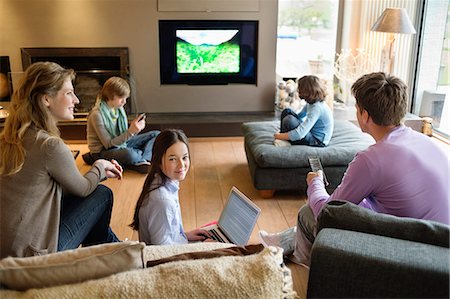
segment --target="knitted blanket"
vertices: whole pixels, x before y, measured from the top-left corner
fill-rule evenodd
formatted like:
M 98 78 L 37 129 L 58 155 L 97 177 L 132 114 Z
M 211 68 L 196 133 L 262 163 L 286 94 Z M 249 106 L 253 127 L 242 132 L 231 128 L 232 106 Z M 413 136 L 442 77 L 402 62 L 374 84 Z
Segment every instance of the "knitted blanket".
M 123 272 L 104 278 L 75 284 L 59 286 L 41 289 L 31 289 L 25 292 L 21 292 L 5 290 L 0 291 L 0 297 L 5 298 L 293 298 L 297 295 L 293 290 L 292 279 L 290 271 L 283 263 L 282 253 L 278 248 L 270 247 L 257 254 L 242 256 L 226 256 L 218 258 L 169 262 L 155 267 Z M 194 244 L 171 246 L 147 246 L 144 251 L 145 260 L 154 260 L 186 252 L 200 251 L 233 246 L 230 244 L 210 243 L 212 244 L 199 243 Z

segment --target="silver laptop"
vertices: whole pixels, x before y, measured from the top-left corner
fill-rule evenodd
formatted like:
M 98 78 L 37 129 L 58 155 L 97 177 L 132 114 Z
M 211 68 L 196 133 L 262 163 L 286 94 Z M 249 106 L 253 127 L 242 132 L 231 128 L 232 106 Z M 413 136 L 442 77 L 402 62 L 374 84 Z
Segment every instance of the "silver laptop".
M 247 244 L 255 225 L 260 213 L 260 208 L 256 206 L 253 202 L 235 187 L 233 186 L 231 190 L 226 204 L 221 214 L 217 225 L 213 225 L 202 228 L 208 230 L 214 240 L 225 243 L 232 243 L 243 246 Z

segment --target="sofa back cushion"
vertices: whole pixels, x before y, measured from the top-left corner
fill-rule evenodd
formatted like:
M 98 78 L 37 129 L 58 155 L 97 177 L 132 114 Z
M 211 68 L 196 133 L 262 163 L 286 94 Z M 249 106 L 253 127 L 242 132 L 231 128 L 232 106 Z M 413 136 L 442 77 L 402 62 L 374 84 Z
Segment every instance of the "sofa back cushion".
M 168 262 L 154 267 L 118 273 L 104 278 L 78 283 L 39 289 L 28 290 L 26 293 L 8 290 L 0 290 L 0 298 L 107 298 L 111 299 L 118 298 L 228 298 L 264 298 L 268 299 L 277 298 L 291 299 L 296 298 L 296 294 L 293 290 L 291 271 L 284 265 L 282 251 L 275 247 L 266 248 L 259 253 L 245 256 L 226 256 L 208 259 L 199 259 Z M 169 246 L 165 245 L 147 246 L 145 256 L 158 259 L 169 256 L 165 254 L 160 254 L 164 249 L 168 249 L 169 255 L 174 252 L 172 248 L 176 249 L 177 253 L 183 253 L 178 248 L 190 250 L 190 246 L 183 245 Z M 193 249 L 205 250 L 219 246 L 200 243 L 201 247 L 193 245 Z
M 360 232 L 412 241 L 449 248 L 449 244 L 450 226 L 437 222 L 404 217 L 399 217 L 375 212 L 352 203 L 344 201 L 330 201 L 322 210 L 318 217 L 317 232 L 324 228 L 334 228 Z
M 33 288 L 40 288 L 65 284 L 77 283 L 92 279 L 97 279 L 121 272 L 144 267 L 143 254 L 145 243 L 141 243 L 129 241 L 125 242 L 96 245 L 72 250 L 63 251 L 46 255 L 22 258 L 7 257 L 0 261 L 0 283 L 8 288 L 16 290 L 25 290 Z
M 307 291 L 307 298 L 449 298 L 449 252 L 448 248 L 378 235 L 333 228 L 325 228 L 319 232 L 312 248 L 311 261 Z

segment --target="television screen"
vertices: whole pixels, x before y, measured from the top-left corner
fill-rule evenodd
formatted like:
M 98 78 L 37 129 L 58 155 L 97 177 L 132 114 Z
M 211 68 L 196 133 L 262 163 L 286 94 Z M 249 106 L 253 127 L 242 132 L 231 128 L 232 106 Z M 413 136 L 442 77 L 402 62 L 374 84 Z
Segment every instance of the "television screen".
M 212 30 L 208 29 L 203 29 L 199 30 L 176 30 L 177 43 L 176 44 L 176 63 L 178 73 L 239 73 L 240 69 L 240 47 L 237 35 L 239 30 L 235 29 Z
M 257 64 L 257 47 L 258 21 L 238 21 L 202 20 L 159 20 L 160 61 L 160 72 L 161 84 L 184 84 L 207 85 L 236 83 L 251 84 L 256 84 Z

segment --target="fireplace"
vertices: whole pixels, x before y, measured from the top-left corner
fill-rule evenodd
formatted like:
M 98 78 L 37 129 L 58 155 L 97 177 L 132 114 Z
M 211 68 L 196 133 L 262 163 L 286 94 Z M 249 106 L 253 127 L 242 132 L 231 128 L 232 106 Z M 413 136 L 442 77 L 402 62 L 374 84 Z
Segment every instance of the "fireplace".
M 66 68 L 70 68 L 74 69 L 77 75 L 74 84 L 75 92 L 80 101 L 76 108 L 76 117 L 85 117 L 94 105 L 98 94 L 104 82 L 111 76 L 119 76 L 124 78 L 129 81 L 129 61 L 128 48 L 124 47 L 107 48 L 103 47 L 101 48 L 21 48 L 22 62 L 23 70 L 33 63 L 40 61 L 50 61 L 55 62 Z M 131 100 L 127 101 L 125 108 L 129 114 L 131 110 L 131 102 L 133 102 L 134 91 L 131 88 Z

